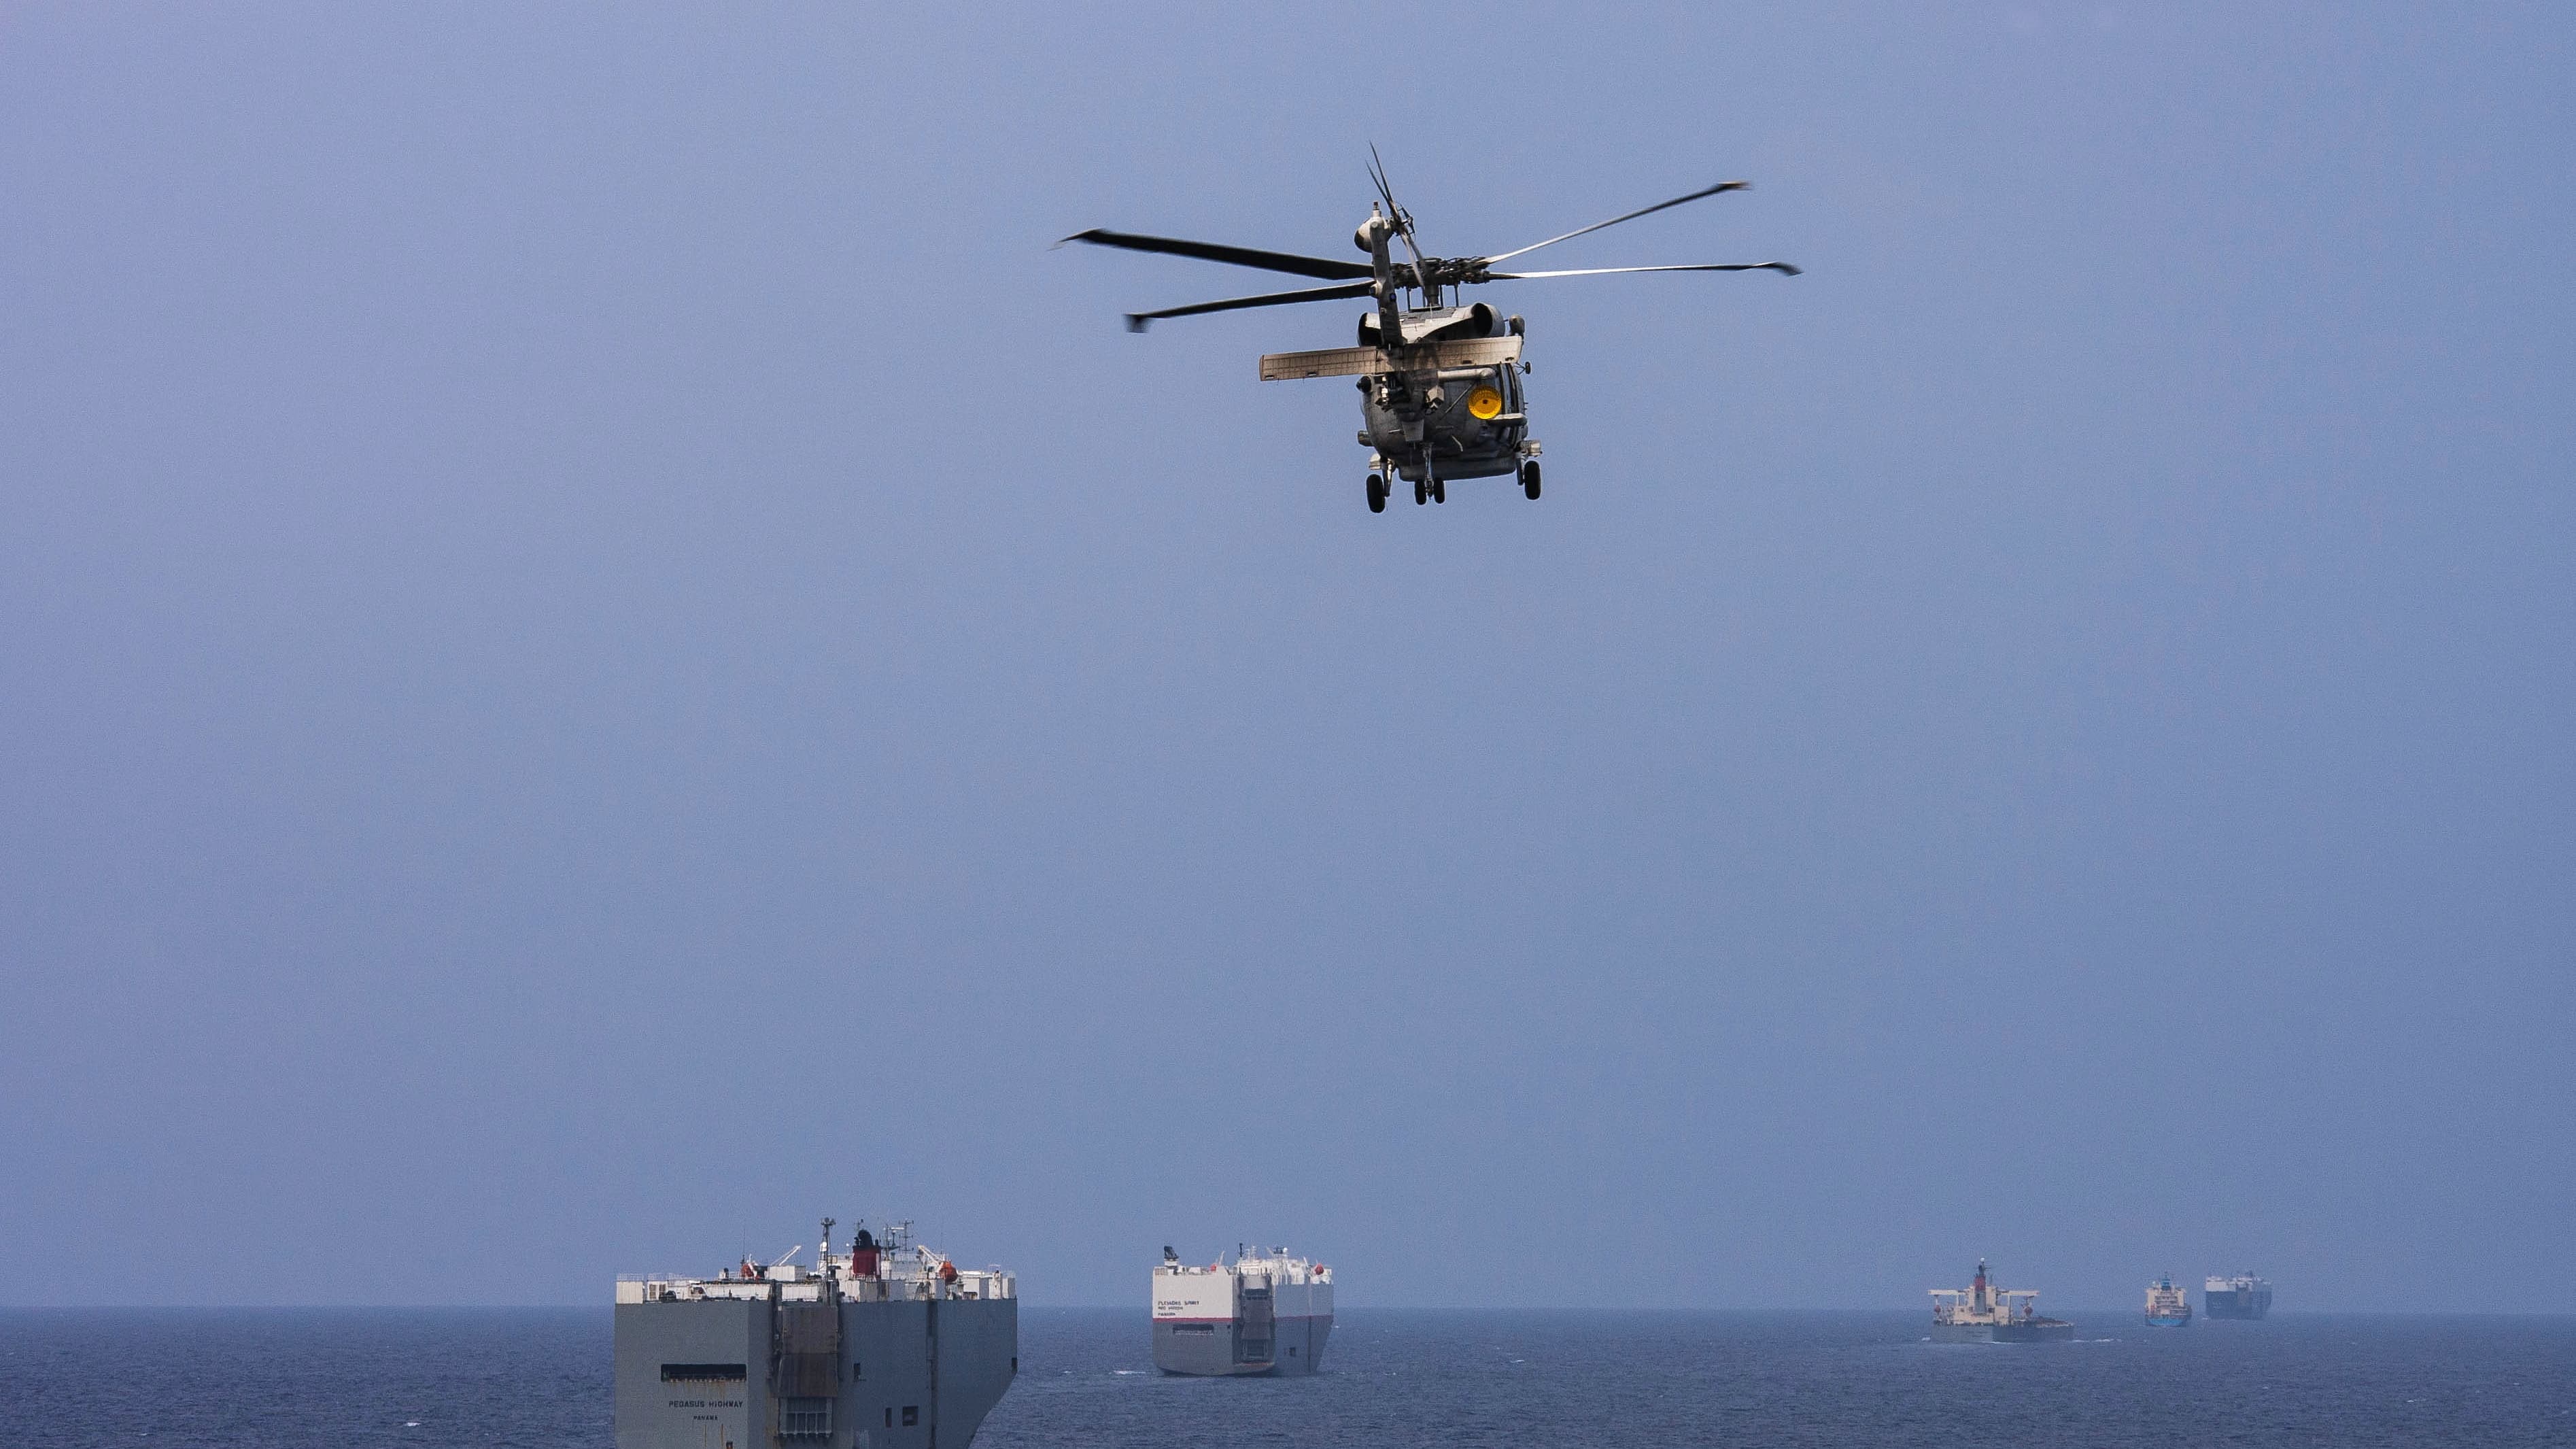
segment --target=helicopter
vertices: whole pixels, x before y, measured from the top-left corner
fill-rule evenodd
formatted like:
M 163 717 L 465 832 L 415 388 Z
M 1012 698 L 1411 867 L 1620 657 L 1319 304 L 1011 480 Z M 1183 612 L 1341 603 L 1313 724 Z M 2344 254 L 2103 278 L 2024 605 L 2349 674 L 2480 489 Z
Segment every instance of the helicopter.
M 1411 483 L 1415 504 L 1445 503 L 1448 481 L 1497 476 L 1514 476 L 1530 501 L 1541 498 L 1541 444 L 1529 434 L 1525 398 L 1524 319 L 1460 297 L 1464 288 L 1492 282 L 1640 273 L 1769 271 L 1796 277 L 1801 269 L 1784 262 L 1634 266 L 1535 271 L 1497 271 L 1495 266 L 1537 250 L 1704 198 L 1749 188 L 1743 180 L 1722 182 L 1507 252 L 1458 259 L 1426 255 L 1419 243 L 1412 215 L 1399 205 L 1373 146 L 1369 171 L 1378 196 L 1353 238 L 1366 263 L 1098 229 L 1078 232 L 1060 241 L 1188 257 L 1326 280 L 1332 284 L 1126 314 L 1130 332 L 1144 332 L 1154 321 L 1216 312 L 1367 297 L 1374 305 L 1359 317 L 1355 347 L 1263 355 L 1258 373 L 1262 381 L 1352 376 L 1360 393 L 1364 428 L 1357 441 L 1372 450 L 1365 490 L 1370 512 L 1383 513 L 1397 479 Z

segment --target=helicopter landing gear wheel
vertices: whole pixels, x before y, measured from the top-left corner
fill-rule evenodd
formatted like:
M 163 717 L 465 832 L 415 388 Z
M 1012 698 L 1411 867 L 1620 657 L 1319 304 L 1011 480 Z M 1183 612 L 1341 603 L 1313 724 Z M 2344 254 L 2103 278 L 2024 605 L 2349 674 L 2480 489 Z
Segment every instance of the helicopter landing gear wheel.
M 1414 485 L 1414 498 L 1418 507 L 1428 501 L 1428 487 L 1424 482 L 1418 481 Z
M 1535 461 L 1527 461 L 1522 464 L 1519 471 L 1525 497 L 1533 502 L 1541 497 L 1541 476 L 1540 465 Z
M 1366 493 L 1368 508 L 1373 513 L 1383 513 L 1387 502 L 1387 488 L 1384 480 L 1379 474 L 1372 472 L 1366 478 Z
M 1435 478 L 1429 482 L 1428 487 L 1429 495 L 1434 503 L 1445 504 L 1445 483 Z

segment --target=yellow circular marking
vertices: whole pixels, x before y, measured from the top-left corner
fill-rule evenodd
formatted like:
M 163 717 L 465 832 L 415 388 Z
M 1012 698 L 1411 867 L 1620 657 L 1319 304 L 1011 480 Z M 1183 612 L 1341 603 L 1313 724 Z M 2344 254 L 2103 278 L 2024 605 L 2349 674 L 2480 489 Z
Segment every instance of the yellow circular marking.
M 1497 391 L 1488 387 L 1478 387 L 1471 392 L 1467 400 L 1468 409 L 1473 416 L 1481 420 L 1489 420 L 1499 415 L 1502 409 L 1502 399 Z

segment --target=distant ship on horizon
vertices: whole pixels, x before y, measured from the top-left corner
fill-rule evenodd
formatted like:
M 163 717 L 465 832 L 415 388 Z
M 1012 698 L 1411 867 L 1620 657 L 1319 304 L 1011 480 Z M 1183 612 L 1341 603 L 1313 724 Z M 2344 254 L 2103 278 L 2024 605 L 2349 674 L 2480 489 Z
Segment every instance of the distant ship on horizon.
M 2250 1274 L 2240 1274 L 2231 1276 L 2213 1275 L 2206 1278 L 2204 1288 L 2204 1312 L 2209 1319 L 2256 1320 L 2264 1318 L 2272 1305 L 2272 1289 L 2267 1280 Z
M 1982 1341 L 2016 1343 L 2072 1340 L 2074 1326 L 2068 1321 L 2038 1316 L 2035 1311 L 2036 1290 L 2003 1290 L 1989 1282 L 1986 1262 L 1980 1258 L 1972 1284 L 1965 1289 L 1933 1289 L 1933 1327 L 1930 1337 L 1936 1341 Z
M 747 1259 L 712 1276 L 665 1274 L 620 1277 L 615 1281 L 612 1326 L 612 1434 L 616 1449 L 755 1449 L 804 1444 L 817 1449 L 936 1449 L 943 1434 L 953 1446 L 967 1445 L 1018 1373 L 1016 1277 L 1005 1269 L 961 1270 L 947 1257 L 911 1240 L 907 1223 L 896 1224 L 882 1241 L 862 1226 L 843 1252 L 833 1244 L 834 1219 L 826 1217 L 812 1269 L 793 1264 L 803 1245 L 766 1265 Z
M 2145 1323 L 2152 1327 L 2188 1327 L 2191 1321 L 2192 1311 L 2187 1292 L 2175 1285 L 2167 1273 L 2147 1288 L 2144 1315 Z
M 1201 1267 L 1184 1265 L 1170 1246 L 1152 1273 L 1152 1361 L 1165 1374 L 1210 1376 L 1301 1375 L 1318 1371 L 1333 1325 L 1333 1276 L 1330 1267 L 1289 1255 L 1284 1247 L 1263 1250 L 1238 1247 L 1237 1259 Z

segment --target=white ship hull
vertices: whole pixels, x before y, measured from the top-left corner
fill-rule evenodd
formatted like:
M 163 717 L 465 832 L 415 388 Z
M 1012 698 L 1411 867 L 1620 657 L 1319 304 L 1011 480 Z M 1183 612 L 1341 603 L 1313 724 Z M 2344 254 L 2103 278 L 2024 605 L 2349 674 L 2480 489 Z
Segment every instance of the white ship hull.
M 1244 1257 L 1234 1264 L 1195 1268 L 1168 1263 L 1154 1271 L 1152 1359 L 1166 1373 L 1199 1376 L 1303 1375 L 1320 1370 L 1333 1325 L 1333 1292 L 1330 1270 L 1277 1254 L 1267 1258 Z
M 784 1441 L 826 1449 L 925 1449 L 965 1445 L 1011 1384 L 1016 1370 L 1016 1300 L 928 1300 L 831 1303 L 811 1306 L 835 1317 L 827 1368 L 809 1385 L 781 1381 L 772 1348 L 782 1336 L 783 1305 L 764 1300 L 673 1301 L 618 1305 L 614 1311 L 614 1424 L 617 1449 L 751 1449 Z
M 823 1251 L 818 1270 L 748 1263 L 713 1278 L 664 1275 L 619 1280 L 613 1319 L 614 1443 L 625 1449 L 964 1449 L 1018 1372 L 1016 1279 L 1001 1270 L 963 1271 L 918 1245 L 886 1249 L 864 1233 L 848 1254 Z

